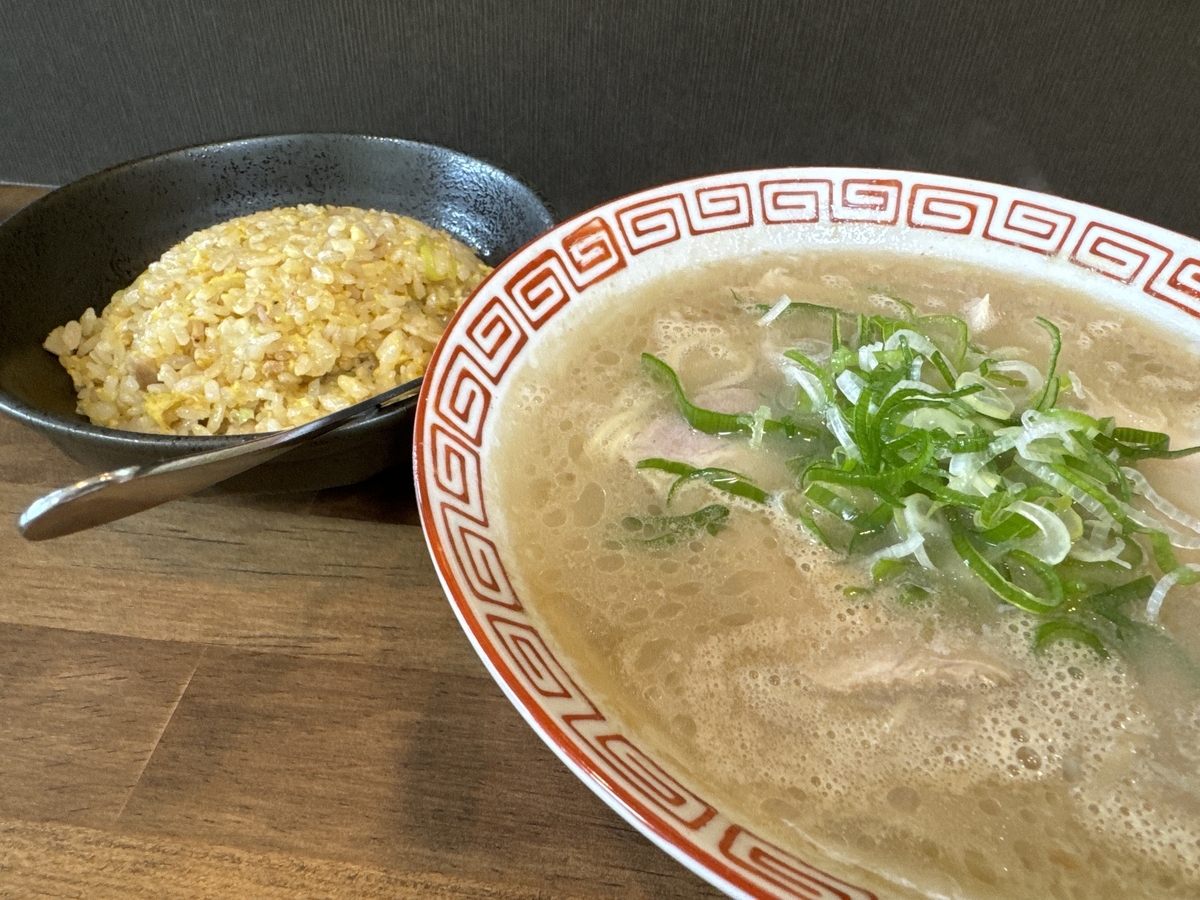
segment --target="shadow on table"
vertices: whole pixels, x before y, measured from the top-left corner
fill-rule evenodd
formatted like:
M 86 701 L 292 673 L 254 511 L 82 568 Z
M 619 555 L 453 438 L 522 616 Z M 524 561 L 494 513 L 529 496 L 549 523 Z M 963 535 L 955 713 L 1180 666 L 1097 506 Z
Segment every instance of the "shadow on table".
M 415 526 L 420 524 L 411 464 L 404 462 L 390 467 L 357 484 L 310 492 L 245 495 L 225 495 L 209 498 L 211 502 L 306 515 Z

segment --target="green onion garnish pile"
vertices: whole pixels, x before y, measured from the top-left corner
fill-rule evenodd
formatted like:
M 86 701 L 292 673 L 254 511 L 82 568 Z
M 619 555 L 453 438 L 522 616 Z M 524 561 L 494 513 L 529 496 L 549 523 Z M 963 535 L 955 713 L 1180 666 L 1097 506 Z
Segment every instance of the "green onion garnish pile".
M 761 317 L 764 327 L 781 316 L 805 315 L 828 323 L 828 352 L 809 355 L 792 348 L 778 362 L 797 399 L 791 408 L 730 414 L 702 408 L 692 403 L 673 368 L 651 354 L 641 356 L 647 372 L 673 395 L 676 407 L 694 430 L 748 441 L 750 448 L 782 447 L 796 481 L 786 490 L 769 493 L 736 472 L 661 458 L 642 459 L 637 466 L 675 475 L 667 501 L 684 485 L 698 482 L 753 503 L 781 506 L 818 540 L 839 553 L 868 559 L 874 581 L 901 584 L 901 597 L 918 597 L 954 581 L 977 578 L 994 596 L 1039 618 L 1034 647 L 1065 639 L 1082 643 L 1102 655 L 1148 625 L 1133 618 L 1135 605 L 1144 603 L 1144 620 L 1153 624 L 1170 587 L 1200 581 L 1200 565 L 1178 563 L 1173 549 L 1200 549 L 1200 521 L 1158 495 L 1134 465 L 1144 458 L 1175 458 L 1200 451 L 1200 447 L 1172 451 L 1166 434 L 1125 427 L 1057 404 L 1070 378 L 1057 372 L 1061 338 L 1057 326 L 1039 317 L 1050 344 L 1047 373 L 1024 361 L 992 358 L 972 343 L 965 321 L 951 315 L 919 316 L 906 304 L 903 318 L 858 314 L 783 298 Z M 685 516 L 641 522 L 654 546 L 667 545 L 686 532 L 719 529 L 725 518 L 710 505 L 697 520 Z

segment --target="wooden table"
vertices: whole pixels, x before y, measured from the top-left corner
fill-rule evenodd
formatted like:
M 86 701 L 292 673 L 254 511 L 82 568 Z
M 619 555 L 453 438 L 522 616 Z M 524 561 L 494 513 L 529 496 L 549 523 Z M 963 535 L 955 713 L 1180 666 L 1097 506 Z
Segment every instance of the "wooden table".
M 301 495 L 188 499 L 82 534 L 34 545 L 18 537 L 14 518 L 34 499 L 84 472 L 36 433 L 5 419 L 0 422 L 0 881 L 0 897 L 76 897 L 631 898 L 715 897 L 719 894 L 641 837 L 570 774 L 511 707 L 474 654 L 439 587 L 418 525 L 409 469 L 391 470 L 358 487 Z M 41 189 L 0 186 L 0 219 L 41 193 Z

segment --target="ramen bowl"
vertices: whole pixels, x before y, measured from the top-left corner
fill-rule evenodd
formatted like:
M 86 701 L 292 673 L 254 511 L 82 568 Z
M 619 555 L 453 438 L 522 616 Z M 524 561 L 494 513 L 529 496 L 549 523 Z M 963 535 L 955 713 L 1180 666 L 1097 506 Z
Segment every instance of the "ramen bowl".
M 136 433 L 94 425 L 76 412 L 75 391 L 67 374 L 42 344 L 52 329 L 78 317 L 90 306 L 100 312 L 114 292 L 128 286 L 152 261 L 193 232 L 251 212 L 306 203 L 353 206 L 410 216 L 458 238 L 492 266 L 552 225 L 550 213 L 532 190 L 492 165 L 448 149 L 399 139 L 340 134 L 302 134 L 252 138 L 188 148 L 126 163 L 89 176 L 47 194 L 0 224 L 0 313 L 6 324 L 0 332 L 0 410 L 43 433 L 67 454 L 96 471 L 164 460 L 239 444 L 248 436 L 179 436 Z M 220 485 L 218 490 L 241 491 L 311 490 L 356 482 L 410 457 L 413 404 L 407 402 L 345 427 Z
M 611 343 L 594 324 L 639 316 L 644 292 L 676 278 L 684 307 L 693 273 L 730 260 L 774 259 L 846 252 L 994 273 L 1008 284 L 1046 284 L 1094 299 L 1096 310 L 1076 317 L 1087 340 L 1099 340 L 1116 320 L 1134 320 L 1200 347 L 1200 242 L 1144 223 L 1057 197 L 959 178 L 900 171 L 836 168 L 794 168 L 724 174 L 663 186 L 612 201 L 557 226 L 499 265 L 458 313 L 434 354 L 419 400 L 415 422 L 414 461 L 422 525 L 439 577 L 459 622 L 490 673 L 536 733 L 581 780 L 648 839 L 730 896 L 744 898 L 1027 897 L 1022 872 L 1101 871 L 1105 854 L 1087 851 L 1054 833 L 1011 868 L 982 841 L 990 832 L 1006 853 L 1043 827 L 1032 807 L 978 791 L 961 826 L 967 850 L 917 842 L 905 851 L 903 817 L 915 811 L 923 796 L 907 784 L 857 787 L 837 780 L 856 758 L 880 752 L 883 731 L 811 733 L 804 717 L 790 719 L 807 755 L 766 802 L 748 800 L 762 776 L 761 748 L 740 749 L 738 733 L 714 738 L 740 707 L 732 700 L 698 751 L 705 700 L 677 719 L 647 720 L 601 670 L 605 659 L 631 659 L 632 695 L 671 688 L 663 667 L 684 667 L 712 646 L 671 658 L 671 639 L 690 628 L 691 604 L 707 582 L 730 585 L 736 578 L 695 575 L 673 601 L 638 610 L 639 594 L 653 595 L 667 576 L 644 577 L 603 602 L 626 617 L 633 632 L 669 618 L 667 637 L 628 656 L 612 630 L 584 620 L 577 628 L 550 609 L 612 576 L 628 506 L 604 507 L 586 478 L 556 477 L 561 460 L 539 448 L 523 468 L 506 463 L 539 425 L 540 390 L 528 389 L 530 371 L 548 383 L 579 378 L 632 352 L 631 377 L 644 374 L 626 337 Z M 999 781 L 1012 780 L 1027 798 L 1066 788 L 1078 769 L 1063 741 L 1048 733 L 1038 736 L 1016 727 L 997 735 Z M 945 709 L 987 693 L 1011 676 L 984 673 L 964 695 L 957 675 L 934 673 L 922 705 Z M 835 828 L 807 824 L 806 810 L 821 801 L 901 818 L 893 830 L 872 834 L 847 817 Z M 832 662 L 802 684 L 832 694 L 877 670 Z M 927 765 L 952 778 L 964 738 L 941 742 L 932 729 Z M 890 861 L 902 852 L 946 863 L 917 890 L 903 866 Z M 607 562 L 587 574 L 568 555 L 583 536 Z M 720 621 L 753 636 L 763 606 L 749 605 Z M 552 527 L 578 526 L 526 544 L 541 502 Z M 807 603 L 817 579 L 809 568 L 796 566 L 794 602 Z M 863 699 L 863 707 L 901 728 L 899 705 Z M 757 298 L 764 327 L 780 310 L 776 295 Z M 690 552 L 700 561 L 721 538 L 698 535 Z M 766 665 L 740 670 L 738 685 L 769 678 Z M 576 458 L 599 431 L 594 429 L 560 454 Z M 719 779 L 705 767 L 706 753 L 724 760 Z M 505 505 L 522 493 L 533 498 L 519 513 Z M 1055 317 L 1053 298 L 1027 313 Z M 554 362 L 568 345 L 579 347 L 572 363 Z M 509 427 L 513 409 L 522 409 L 524 432 Z M 535 586 L 552 577 L 558 592 L 550 597 Z M 754 659 L 754 641 L 743 637 L 738 651 Z M 619 390 L 609 394 L 615 413 L 625 409 Z M 744 579 L 728 593 L 754 594 Z M 545 429 L 576 427 L 554 419 Z M 891 303 L 882 285 L 872 297 Z M 1101 798 L 1094 817 L 1108 815 Z M 786 729 L 774 743 L 790 744 Z M 1017 824 L 994 825 L 1011 814 Z

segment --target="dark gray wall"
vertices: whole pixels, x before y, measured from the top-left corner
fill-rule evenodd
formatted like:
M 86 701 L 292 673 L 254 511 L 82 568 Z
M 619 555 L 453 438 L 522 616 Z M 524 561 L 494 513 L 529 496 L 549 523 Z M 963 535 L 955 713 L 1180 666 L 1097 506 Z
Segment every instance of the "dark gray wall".
M 194 143 L 269 132 L 350 131 L 423 139 L 480 155 L 518 174 L 540 190 L 562 216 L 630 190 L 708 171 L 779 164 L 864 164 L 940 171 L 1035 187 L 1118 210 L 1200 237 L 1200 2 L 1072 0 L 819 0 L 217 0 L 0 0 L 0 180 L 56 184 L 128 158 Z

